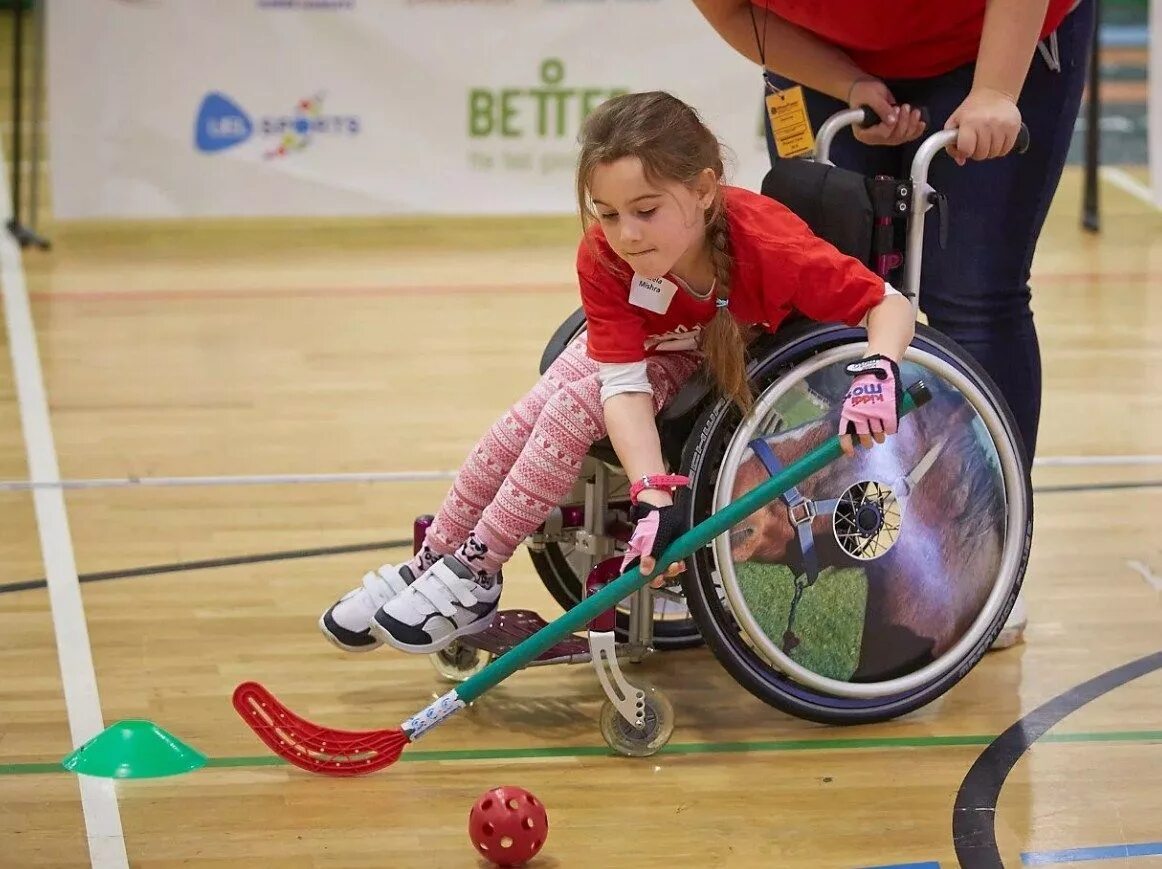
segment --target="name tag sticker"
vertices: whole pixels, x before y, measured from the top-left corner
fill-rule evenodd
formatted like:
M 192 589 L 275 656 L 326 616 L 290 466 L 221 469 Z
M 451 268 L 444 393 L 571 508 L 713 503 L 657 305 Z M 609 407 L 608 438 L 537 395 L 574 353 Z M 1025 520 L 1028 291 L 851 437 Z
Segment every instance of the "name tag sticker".
M 632 281 L 629 299 L 631 304 L 661 315 L 667 311 L 677 289 L 677 285 L 665 278 L 648 278 L 635 274 Z

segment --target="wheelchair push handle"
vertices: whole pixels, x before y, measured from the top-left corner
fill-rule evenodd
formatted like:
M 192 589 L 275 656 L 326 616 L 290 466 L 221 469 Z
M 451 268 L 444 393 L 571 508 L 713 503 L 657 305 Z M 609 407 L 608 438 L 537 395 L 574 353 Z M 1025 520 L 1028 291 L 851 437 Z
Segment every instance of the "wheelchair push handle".
M 856 124 L 861 128 L 866 129 L 881 123 L 881 119 L 870 105 L 861 105 L 859 110 L 863 113 L 862 117 Z M 1030 134 L 1027 126 L 1022 121 L 1013 150 L 1019 154 L 1024 154 L 1028 149 L 1030 142 Z M 928 127 L 931 123 L 931 118 L 927 107 L 918 107 L 921 114 L 921 120 Z M 932 135 L 941 135 L 941 133 L 952 133 L 956 131 L 942 131 Z M 956 138 L 952 136 L 946 144 L 948 144 Z
M 863 129 L 869 128 L 881 123 L 881 118 L 870 105 L 865 104 L 860 106 L 863 116 L 858 122 L 858 126 Z M 919 109 L 921 116 L 921 121 L 927 126 L 931 126 L 931 119 L 929 111 L 926 107 L 915 107 Z
M 953 129 L 938 131 L 920 139 L 911 164 L 909 177 L 912 184 L 912 202 L 911 215 L 908 223 L 903 284 L 899 289 L 911 298 L 914 311 L 919 311 L 920 270 L 924 240 L 925 212 L 934 204 L 941 205 L 944 199 L 927 183 L 930 162 L 956 140 L 959 132 Z M 870 127 L 881 120 L 870 106 L 863 105 L 857 108 L 847 108 L 834 113 L 821 124 L 816 135 L 816 162 L 832 165 L 829 155 L 832 141 L 839 131 L 851 126 Z M 1030 134 L 1026 125 L 1022 122 L 1013 151 L 1024 154 L 1030 145 Z M 926 122 L 930 119 L 926 107 L 919 107 Z M 946 211 L 941 211 L 941 219 L 945 220 Z

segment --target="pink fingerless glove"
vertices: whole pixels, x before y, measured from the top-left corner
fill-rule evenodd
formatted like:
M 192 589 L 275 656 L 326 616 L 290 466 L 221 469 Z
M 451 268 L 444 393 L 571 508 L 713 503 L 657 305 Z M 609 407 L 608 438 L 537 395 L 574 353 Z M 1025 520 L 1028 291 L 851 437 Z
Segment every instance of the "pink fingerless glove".
M 682 534 L 685 529 L 684 522 L 680 509 L 674 505 L 658 507 L 644 503 L 640 503 L 631 508 L 630 517 L 635 523 L 635 527 L 623 558 L 621 568 L 623 572 L 636 565 L 642 556 L 650 556 L 657 559 L 674 540 Z
M 889 358 L 881 355 L 873 355 L 846 366 L 845 371 L 854 378 L 845 398 L 839 421 L 839 434 L 869 435 L 880 432 L 891 435 L 897 432 L 902 400 L 899 382 L 900 378 L 897 364 Z

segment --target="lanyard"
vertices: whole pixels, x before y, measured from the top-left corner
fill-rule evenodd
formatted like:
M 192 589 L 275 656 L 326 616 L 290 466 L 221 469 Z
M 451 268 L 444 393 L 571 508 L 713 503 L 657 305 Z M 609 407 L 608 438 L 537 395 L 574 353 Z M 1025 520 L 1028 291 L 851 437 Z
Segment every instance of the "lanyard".
M 764 83 L 768 92 L 774 94 L 782 92 L 768 78 L 765 60 L 765 47 L 767 26 L 767 17 L 769 10 L 764 9 L 764 21 L 761 38 L 754 10 L 754 3 L 748 0 L 748 8 L 757 47 L 763 72 Z

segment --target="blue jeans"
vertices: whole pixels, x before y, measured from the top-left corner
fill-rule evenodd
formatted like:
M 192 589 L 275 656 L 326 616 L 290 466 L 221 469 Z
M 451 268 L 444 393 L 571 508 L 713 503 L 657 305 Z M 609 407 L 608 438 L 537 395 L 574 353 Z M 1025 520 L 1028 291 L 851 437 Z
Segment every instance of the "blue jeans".
M 949 157 L 938 155 L 931 165 L 928 182 L 948 199 L 948 244 L 941 250 L 935 213 L 930 211 L 926 224 L 919 304 L 931 325 L 960 344 L 995 381 L 1014 414 L 1030 464 L 1035 451 L 1041 400 L 1041 366 L 1039 345 L 1030 304 L 1030 268 L 1036 244 L 1065 163 L 1086 79 L 1095 15 L 1095 0 L 1084 0 L 1057 29 L 1061 71 L 1052 71 L 1039 52 L 1035 52 L 1018 104 L 1031 138 L 1027 153 L 958 166 Z M 974 63 L 928 79 L 892 80 L 885 82 L 899 102 L 928 108 L 931 117 L 928 132 L 938 131 L 971 89 Z M 907 177 L 919 141 L 892 148 L 862 145 L 846 129 L 834 139 L 829 159 L 837 165 L 864 173 Z M 805 88 L 808 111 L 814 128 L 846 104 Z M 771 75 L 771 82 L 782 88 L 794 83 Z M 777 159 L 768 124 L 767 137 L 772 160 Z

